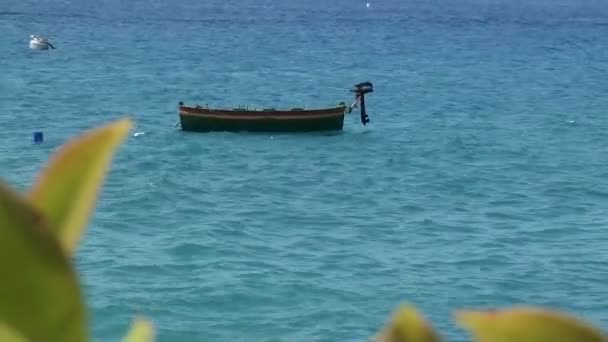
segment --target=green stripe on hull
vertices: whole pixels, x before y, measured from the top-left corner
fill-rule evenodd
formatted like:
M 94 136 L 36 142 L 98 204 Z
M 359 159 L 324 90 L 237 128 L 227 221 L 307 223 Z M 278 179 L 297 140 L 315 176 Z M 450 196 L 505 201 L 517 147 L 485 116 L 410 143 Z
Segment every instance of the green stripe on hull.
M 338 115 L 321 118 L 307 119 L 266 119 L 244 120 L 217 118 L 207 117 L 195 115 L 180 115 L 180 121 L 182 130 L 187 131 L 203 132 L 224 131 L 230 131 L 234 132 L 241 131 L 264 132 L 304 132 L 334 130 L 343 130 L 344 115 Z

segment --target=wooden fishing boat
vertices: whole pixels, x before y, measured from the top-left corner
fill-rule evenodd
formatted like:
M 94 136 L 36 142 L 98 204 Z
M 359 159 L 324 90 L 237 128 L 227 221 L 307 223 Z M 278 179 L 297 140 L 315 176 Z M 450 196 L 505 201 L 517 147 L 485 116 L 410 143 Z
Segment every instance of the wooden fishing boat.
M 261 110 L 241 108 L 229 109 L 214 109 L 197 106 L 193 107 L 187 106 L 180 103 L 179 109 L 181 128 L 185 131 L 199 131 L 203 132 L 214 131 L 305 131 L 338 130 L 343 128 L 344 115 L 347 108 L 345 104 L 333 108 L 317 109 L 306 109 L 296 108 L 289 110 L 261 109 Z
M 296 108 L 279 110 L 275 109 L 252 109 L 246 108 L 224 109 L 216 109 L 199 106 L 186 106 L 183 102 L 179 101 L 179 113 L 181 129 L 185 131 L 201 132 L 224 131 L 291 132 L 302 132 L 336 130 L 342 130 L 346 112 L 350 113 L 358 102 L 361 106 L 361 120 L 364 125 L 369 121 L 365 112 L 364 94 L 373 91 L 373 86 L 368 81 L 355 86 L 351 91 L 356 93 L 355 102 L 349 107 L 343 102 L 334 107 L 315 109 Z

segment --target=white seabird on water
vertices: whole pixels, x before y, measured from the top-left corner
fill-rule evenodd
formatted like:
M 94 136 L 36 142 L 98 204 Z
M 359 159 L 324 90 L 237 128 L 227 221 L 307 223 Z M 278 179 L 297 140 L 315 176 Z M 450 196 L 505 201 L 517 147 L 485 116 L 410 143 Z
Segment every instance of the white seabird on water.
M 48 50 L 49 47 L 53 49 L 55 49 L 55 47 L 49 42 L 47 38 L 44 38 L 37 35 L 30 35 L 30 41 L 29 43 L 30 49 L 39 50 Z

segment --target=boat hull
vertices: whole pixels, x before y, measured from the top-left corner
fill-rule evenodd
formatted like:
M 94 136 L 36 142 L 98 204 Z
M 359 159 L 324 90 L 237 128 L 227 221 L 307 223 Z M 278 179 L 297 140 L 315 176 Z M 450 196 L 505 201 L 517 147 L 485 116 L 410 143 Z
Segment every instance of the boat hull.
M 226 131 L 237 132 L 241 131 L 262 132 L 303 132 L 337 130 L 342 130 L 346 110 L 345 106 L 326 109 L 306 110 L 264 110 L 260 111 L 250 110 L 221 110 L 196 107 L 180 106 L 179 113 L 181 126 L 183 131 L 203 132 Z

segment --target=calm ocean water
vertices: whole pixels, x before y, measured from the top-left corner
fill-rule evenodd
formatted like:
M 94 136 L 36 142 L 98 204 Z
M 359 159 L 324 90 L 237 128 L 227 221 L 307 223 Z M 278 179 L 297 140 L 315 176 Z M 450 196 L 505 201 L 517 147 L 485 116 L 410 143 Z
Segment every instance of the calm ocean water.
M 372 0 L 368 9 L 363 1 L 194 0 L 62 1 L 4 0 L 0 6 L 0 177 L 22 190 L 28 187 L 55 147 L 83 130 L 129 114 L 136 120 L 136 128 L 117 156 L 76 261 L 86 290 L 95 341 L 117 341 L 127 330 L 133 315 L 143 314 L 153 318 L 161 341 L 362 341 L 375 333 L 400 302 L 414 302 L 450 341 L 467 341 L 469 336 L 452 322 L 452 311 L 462 308 L 492 308 L 524 303 L 565 310 L 608 329 L 608 155 L 608 5 L 603 1 Z M 178 101 L 216 106 L 324 106 L 353 101 L 346 88 L 370 79 L 377 90 L 367 98 L 371 124 L 362 127 L 355 111 L 340 134 L 187 134 L 176 129 Z M 58 49 L 38 53 L 28 49 L 29 34 L 47 35 Z M 34 146 L 31 132 L 43 130 L 46 143 Z

